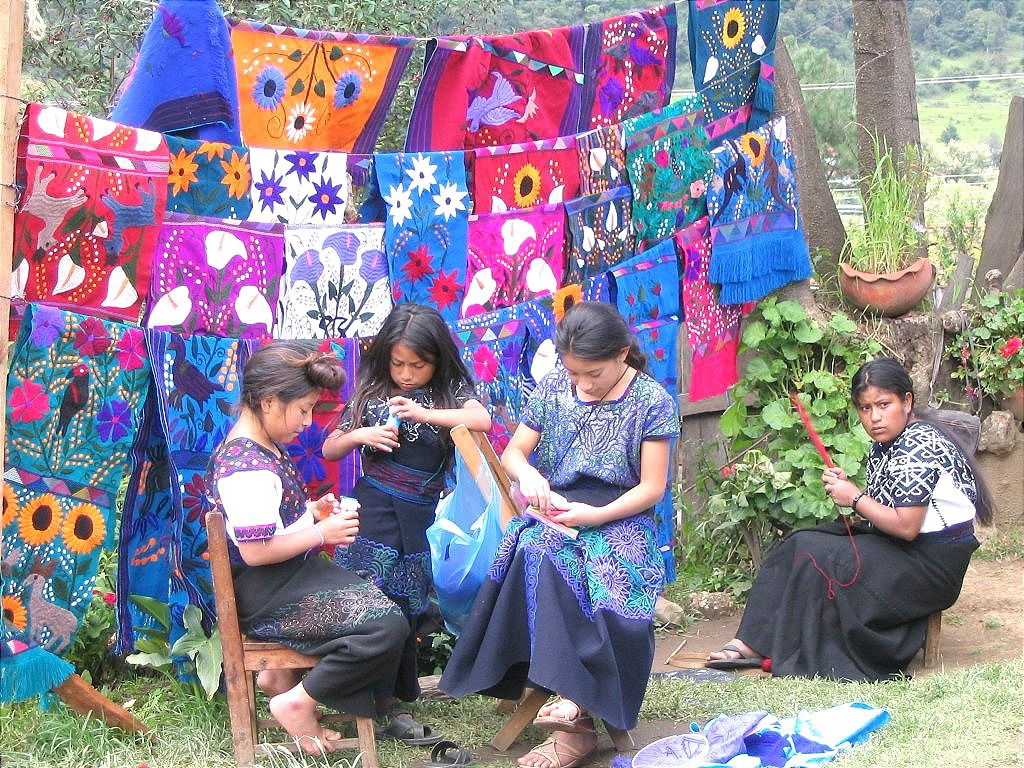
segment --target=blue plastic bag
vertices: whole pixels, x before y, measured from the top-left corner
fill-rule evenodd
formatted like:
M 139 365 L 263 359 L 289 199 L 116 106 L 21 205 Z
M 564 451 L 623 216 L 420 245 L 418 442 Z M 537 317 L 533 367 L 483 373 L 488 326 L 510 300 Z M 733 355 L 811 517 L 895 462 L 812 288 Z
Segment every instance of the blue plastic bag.
M 440 609 L 448 631 L 458 637 L 479 589 L 486 579 L 501 538 L 499 489 L 481 455 L 480 478 L 474 478 L 456 451 L 455 486 L 453 491 L 438 502 L 434 523 L 425 531 L 430 549 L 432 574 Z

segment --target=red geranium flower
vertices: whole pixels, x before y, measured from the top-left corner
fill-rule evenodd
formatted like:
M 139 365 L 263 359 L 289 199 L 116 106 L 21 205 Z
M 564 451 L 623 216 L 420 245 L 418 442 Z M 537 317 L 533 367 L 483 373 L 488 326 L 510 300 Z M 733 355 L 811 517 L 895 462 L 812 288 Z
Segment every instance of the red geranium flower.
M 421 245 L 420 247 L 408 253 L 408 260 L 401 268 L 410 282 L 417 282 L 427 276 L 432 275 L 434 271 L 430 263 L 430 257 L 428 249 L 425 245 Z
M 76 332 L 74 346 L 81 355 L 91 357 L 104 353 L 109 347 L 111 343 L 111 338 L 103 322 L 93 316 L 84 319 Z
M 1008 359 L 1019 353 L 1024 343 L 1020 337 L 1012 337 L 1003 345 L 998 350 L 999 354 L 1006 359 Z
M 721 468 L 721 474 L 722 478 L 730 478 L 736 474 L 736 470 L 734 466 L 730 465 L 726 465 Z
M 44 388 L 34 381 L 27 379 L 9 394 L 10 420 L 15 423 L 27 423 L 39 420 L 49 411 L 49 398 Z
M 438 270 L 437 276 L 432 283 L 429 290 L 431 301 L 435 303 L 437 309 L 442 311 L 457 301 L 459 292 L 461 287 L 456 279 L 458 270 L 454 270 L 449 274 L 444 273 L 443 270 Z

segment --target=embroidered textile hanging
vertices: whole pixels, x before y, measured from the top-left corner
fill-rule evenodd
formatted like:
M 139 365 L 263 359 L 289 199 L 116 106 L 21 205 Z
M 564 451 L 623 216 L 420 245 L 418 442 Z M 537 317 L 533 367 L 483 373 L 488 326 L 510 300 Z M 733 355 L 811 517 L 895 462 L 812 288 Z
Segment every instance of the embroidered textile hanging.
M 584 104 L 589 106 L 581 116 L 580 130 L 617 124 L 628 118 L 663 106 L 669 101 L 674 83 L 676 53 L 677 21 L 675 4 L 663 6 L 593 23 L 587 26 L 586 72 L 587 76 Z
M 275 323 L 280 279 L 284 271 L 284 229 L 282 225 L 253 223 L 169 214 L 161 229 L 157 244 L 146 327 L 172 331 L 188 336 L 196 333 L 233 338 L 265 338 L 270 336 Z
M 168 149 L 161 135 L 33 103 L 29 105 L 19 144 L 18 183 L 25 188 L 15 221 L 12 285 L 12 296 L 22 296 L 30 301 L 42 301 L 74 311 L 82 310 L 112 318 L 138 322 L 149 283 L 150 259 L 167 198 Z
M 702 100 L 698 97 L 689 97 L 648 115 L 633 119 L 625 124 L 627 164 L 633 191 L 633 219 L 638 251 L 664 239 L 706 214 L 706 188 L 711 178 L 712 166 L 708 139 L 704 129 L 705 118 Z
M 630 187 L 624 186 L 603 193 L 570 200 L 566 205 L 567 219 L 571 237 L 566 262 L 566 273 L 564 282 L 570 284 L 583 284 L 587 278 L 602 272 L 634 255 L 632 227 L 632 191 Z
M 719 301 L 724 304 L 737 304 L 757 300 L 791 282 L 809 278 L 812 272 L 807 245 L 799 221 L 794 158 L 787 136 L 785 117 L 779 117 L 756 131 L 745 134 L 736 140 L 729 140 L 713 151 L 715 174 L 708 192 L 708 206 L 711 226 L 712 256 L 709 274 L 710 281 L 721 286 Z
M 280 324 L 277 337 L 287 339 L 324 339 L 376 335 L 393 305 L 388 280 L 388 264 L 383 248 L 384 224 L 350 224 L 336 227 L 288 227 L 285 234 L 287 268 L 281 293 Z
M 497 213 L 470 217 L 469 226 L 466 290 L 461 312 L 463 318 L 514 305 L 535 297 L 554 293 L 560 284 L 565 267 L 565 213 L 562 205 L 552 205 L 520 212 Z
M 690 381 L 688 399 L 694 402 L 724 393 L 738 380 L 737 363 L 740 323 L 743 313 L 742 305 L 720 305 L 714 289 L 708 280 L 711 257 L 711 245 L 709 224 L 706 216 L 675 235 L 675 241 L 683 267 L 682 298 L 688 343 L 691 353 Z
M 466 248 L 470 201 L 463 152 L 440 153 L 402 153 L 377 155 L 374 162 L 377 183 L 386 207 L 385 248 L 388 258 L 392 295 L 395 303 L 417 303 L 434 306 L 449 325 L 457 319 L 466 281 Z
M 243 146 L 166 136 L 169 158 L 167 211 L 220 218 L 247 219 L 253 207 L 249 196 L 251 177 L 249 148 Z
M 575 134 L 578 130 L 584 89 L 583 60 L 585 30 L 581 25 L 492 37 L 439 37 L 428 42 L 423 73 L 410 119 L 406 151 L 448 150 L 512 144 Z
M 309 224 L 343 224 L 345 220 L 346 206 L 350 193 L 348 156 L 341 152 L 328 152 L 294 151 L 253 148 L 250 152 L 250 163 L 252 168 L 251 203 L 250 220 L 296 225 Z
M 20 701 L 42 693 L 67 678 L 67 665 L 54 656 L 68 652 L 91 600 L 100 552 L 113 544 L 115 495 L 127 469 L 125 458 L 135 438 L 149 384 L 149 367 L 141 330 L 45 306 L 29 304 L 20 329 L 8 373 L 7 432 L 3 497 L 3 640 L 6 651 L 0 661 L 0 687 L 5 701 Z
M 624 136 L 621 124 L 589 131 L 576 137 L 580 170 L 580 195 L 585 196 L 607 191 L 628 184 L 624 146 Z
M 237 75 L 242 139 L 249 146 L 367 153 L 371 152 L 414 46 L 415 38 L 308 30 L 235 20 L 231 22 L 231 40 Z
M 492 416 L 492 426 L 489 437 L 498 454 L 504 449 L 519 420 L 523 399 L 520 373 L 525 329 L 519 307 L 512 307 L 460 320 L 454 326 L 453 333 L 463 361 L 472 373 L 475 380 L 474 388 L 480 401 Z
M 768 121 L 775 110 L 774 81 L 774 57 L 780 2 L 768 0 L 690 0 L 688 26 L 689 50 L 694 83 L 707 100 L 709 117 L 708 136 L 716 142 L 756 129 Z
M 173 507 L 171 562 L 172 576 L 168 594 L 171 611 L 171 643 L 184 632 L 183 615 L 185 607 L 190 604 L 200 607 L 208 620 L 213 618 L 212 584 L 206 555 L 207 547 L 205 516 L 210 507 L 204 476 L 211 453 L 225 437 L 233 422 L 240 391 L 240 374 L 256 344 L 251 341 L 197 335 L 186 338 L 164 331 L 146 330 L 146 341 L 152 362 L 159 417 L 168 446 Z
M 525 334 L 523 345 L 521 372 L 521 402 L 525 403 L 538 383 L 556 366 L 558 359 L 555 344 L 556 321 L 553 307 L 562 289 L 553 297 L 545 297 L 528 301 L 518 306 L 524 324 Z M 574 286 L 578 291 L 580 286 Z
M 525 209 L 540 205 L 559 203 L 577 197 L 580 187 L 578 157 L 575 136 L 497 147 L 474 149 L 473 172 L 473 213 L 486 213 Z
M 651 321 L 680 316 L 679 292 L 679 275 L 678 260 L 673 242 L 668 239 L 609 270 L 615 284 L 615 302 L 620 313 L 631 328 Z
M 154 18 L 143 38 L 132 69 L 118 95 L 110 118 L 116 122 L 164 133 L 182 133 L 194 138 L 239 144 L 238 97 L 227 24 L 216 0 L 161 0 L 155 11 Z

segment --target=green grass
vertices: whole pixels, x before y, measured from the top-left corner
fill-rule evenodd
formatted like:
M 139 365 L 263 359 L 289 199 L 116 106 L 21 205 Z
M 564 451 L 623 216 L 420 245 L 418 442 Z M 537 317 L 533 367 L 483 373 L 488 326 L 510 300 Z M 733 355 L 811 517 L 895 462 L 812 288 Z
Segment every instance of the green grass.
M 666 721 L 665 735 L 686 729 L 692 721 L 703 723 L 721 713 L 737 713 L 762 708 L 782 717 L 858 700 L 888 710 L 894 719 L 868 741 L 834 763 L 837 768 L 945 768 L 953 763 L 960 768 L 1004 768 L 1022 764 L 1024 659 L 987 664 L 919 679 L 879 684 L 841 684 L 821 680 L 741 678 L 726 684 L 658 680 L 650 685 L 641 715 L 644 720 Z M 152 741 L 124 735 L 92 720 L 71 715 L 59 705 L 44 713 L 31 704 L 0 706 L 0 742 L 5 768 L 176 768 L 230 768 L 233 763 L 224 701 L 206 702 L 156 680 L 128 680 L 109 693 L 149 725 L 157 737 Z M 475 750 L 486 744 L 503 721 L 490 699 L 471 697 L 462 701 L 437 701 L 421 703 L 418 716 L 455 741 Z M 388 768 L 413 768 L 426 760 L 429 751 L 384 741 L 379 744 L 380 763 Z M 274 755 L 260 764 L 269 768 L 325 765 L 322 759 Z M 355 756 L 351 752 L 332 755 L 330 765 L 351 767 Z M 511 759 L 495 763 L 502 767 L 515 765 Z M 539 736 L 528 728 L 527 739 Z

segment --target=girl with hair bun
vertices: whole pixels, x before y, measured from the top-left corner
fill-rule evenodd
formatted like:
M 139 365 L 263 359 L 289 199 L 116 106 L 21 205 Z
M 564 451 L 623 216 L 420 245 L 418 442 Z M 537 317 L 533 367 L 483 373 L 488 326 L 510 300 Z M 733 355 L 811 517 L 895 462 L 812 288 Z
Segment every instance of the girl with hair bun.
M 224 514 L 240 625 L 251 638 L 276 642 L 321 659 L 303 678 L 301 670 L 269 670 L 259 673 L 256 684 L 271 696 L 270 711 L 306 753 L 332 752 L 337 733 L 320 727 L 315 708 L 321 703 L 353 715 L 374 716 L 376 700 L 388 694 L 409 628 L 398 606 L 369 582 L 317 555 L 321 545 L 349 546 L 359 530 L 358 510 L 344 507 L 330 494 L 315 502 L 307 500 L 302 481 L 284 446 L 311 423 L 313 409 L 322 391 L 336 392 L 345 381 L 340 361 L 303 342 L 270 343 L 252 355 L 243 373 L 238 419 L 211 457 L 206 479 L 213 505 Z M 330 513 L 317 523 L 314 510 Z
M 569 308 L 557 329 L 556 347 L 561 363 L 540 382 L 528 401 L 520 423 L 501 459 L 522 495 L 539 514 L 578 530 L 576 540 L 534 518 L 515 518 L 505 532 L 488 580 L 481 589 L 439 686 L 455 696 L 478 693 L 516 700 L 527 683 L 558 695 L 538 712 L 534 725 L 553 734 L 517 761 L 524 766 L 569 768 L 589 761 L 597 747 L 593 716 L 623 731 L 635 727 L 654 656 L 653 610 L 664 579 L 663 559 L 656 543 L 653 509 L 665 492 L 669 463 L 669 439 L 680 432 L 675 399 L 644 371 L 645 360 L 622 318 L 610 304 L 582 302 Z

